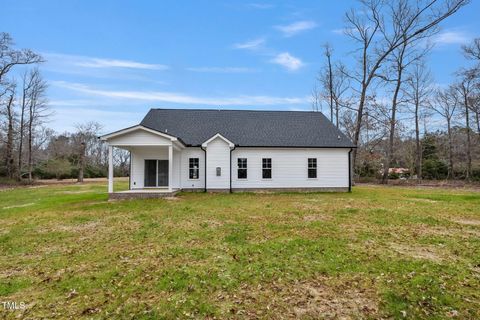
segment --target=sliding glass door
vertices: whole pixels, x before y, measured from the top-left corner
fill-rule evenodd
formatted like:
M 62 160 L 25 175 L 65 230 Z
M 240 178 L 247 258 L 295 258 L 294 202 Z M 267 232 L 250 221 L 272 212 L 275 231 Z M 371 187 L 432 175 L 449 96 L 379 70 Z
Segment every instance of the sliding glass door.
M 145 167 L 144 178 L 144 187 L 168 187 L 168 168 L 169 170 L 168 160 L 145 160 L 145 164 L 144 169 Z

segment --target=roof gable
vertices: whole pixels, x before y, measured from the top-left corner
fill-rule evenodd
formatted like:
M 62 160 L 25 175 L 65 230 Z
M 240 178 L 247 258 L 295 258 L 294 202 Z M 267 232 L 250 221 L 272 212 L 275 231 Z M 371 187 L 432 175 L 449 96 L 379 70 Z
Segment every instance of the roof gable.
M 158 131 L 153 129 L 147 128 L 141 125 L 131 127 L 127 128 L 111 133 L 101 136 L 100 139 L 106 141 L 110 144 L 123 145 L 150 144 L 172 143 L 178 140 L 176 137 Z
M 233 148 L 235 145 L 235 144 L 220 134 L 218 133 L 216 134 L 206 141 L 202 143 L 202 147 L 207 147 L 208 144 L 216 139 L 220 139 L 227 143 L 229 146 L 229 147 Z

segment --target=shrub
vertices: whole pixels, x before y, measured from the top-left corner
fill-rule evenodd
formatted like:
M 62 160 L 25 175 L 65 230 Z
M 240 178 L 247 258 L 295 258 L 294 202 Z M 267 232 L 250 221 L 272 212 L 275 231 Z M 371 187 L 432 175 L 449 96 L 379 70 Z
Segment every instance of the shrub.
M 396 172 L 390 172 L 388 178 L 394 180 L 395 180 L 400 178 L 400 174 Z
M 436 159 L 427 159 L 423 161 L 422 170 L 422 177 L 425 179 L 443 179 L 447 178 L 448 172 L 448 167 L 446 163 L 440 160 Z
M 55 159 L 48 160 L 40 165 L 41 166 L 36 167 L 34 171 L 34 175 L 44 179 L 55 178 L 59 180 L 65 178 L 71 177 L 72 166 L 68 160 L 59 158 Z

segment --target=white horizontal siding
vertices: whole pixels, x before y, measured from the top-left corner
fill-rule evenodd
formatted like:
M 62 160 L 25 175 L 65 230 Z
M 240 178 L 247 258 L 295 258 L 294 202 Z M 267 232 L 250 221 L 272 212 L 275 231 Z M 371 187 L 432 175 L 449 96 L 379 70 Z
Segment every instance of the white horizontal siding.
M 349 149 L 279 148 L 245 148 L 237 147 L 232 154 L 232 188 L 293 188 L 348 187 L 349 182 L 348 157 Z M 173 188 L 196 189 L 203 189 L 205 185 L 205 152 L 198 147 L 189 147 L 173 152 Z M 207 189 L 230 189 L 230 149 L 227 143 L 221 139 L 216 139 L 207 145 Z M 151 159 L 168 160 L 168 147 L 164 146 L 131 146 L 132 157 L 131 188 L 143 188 L 144 178 L 144 160 Z M 248 179 L 238 179 L 237 174 L 237 158 L 248 158 Z M 189 158 L 199 158 L 199 179 L 189 179 Z M 262 158 L 272 158 L 272 179 L 262 179 Z M 317 179 L 308 179 L 308 158 L 317 158 Z M 216 167 L 221 167 L 221 177 L 216 177 Z
M 319 149 L 308 148 L 304 149 L 290 148 L 281 149 L 273 148 L 236 148 L 232 154 L 232 188 L 304 188 L 327 187 L 348 187 L 349 183 L 348 155 L 349 149 Z M 237 174 L 237 158 L 247 158 L 248 166 L 247 179 L 238 179 Z M 272 158 L 272 179 L 262 179 L 262 158 Z M 308 158 L 317 158 L 317 179 L 308 179 Z

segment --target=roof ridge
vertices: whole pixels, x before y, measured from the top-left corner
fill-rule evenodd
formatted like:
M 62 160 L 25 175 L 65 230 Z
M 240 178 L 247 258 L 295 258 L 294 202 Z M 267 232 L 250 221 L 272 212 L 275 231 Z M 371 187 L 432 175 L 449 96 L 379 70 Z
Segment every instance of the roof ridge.
M 252 112 L 281 112 L 302 113 L 318 113 L 323 115 L 324 114 L 320 111 L 316 111 L 306 110 L 305 111 L 301 110 L 263 110 L 241 109 L 219 109 L 207 108 L 203 109 L 191 108 L 150 108 L 150 110 L 165 110 L 186 111 L 231 111 Z

